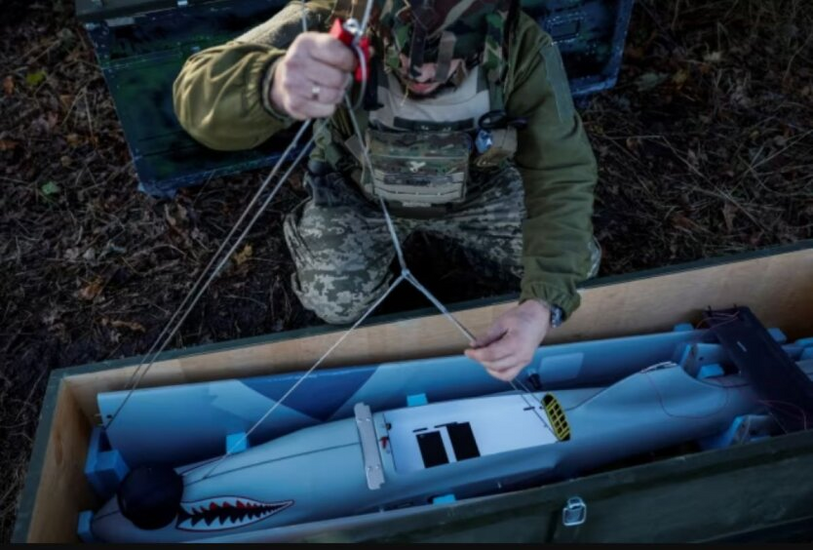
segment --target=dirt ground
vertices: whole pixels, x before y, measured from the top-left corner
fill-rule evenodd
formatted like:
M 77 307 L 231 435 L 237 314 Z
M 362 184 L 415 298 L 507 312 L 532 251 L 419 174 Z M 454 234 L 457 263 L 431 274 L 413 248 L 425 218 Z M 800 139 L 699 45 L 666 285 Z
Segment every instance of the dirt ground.
M 72 1 L 4 1 L 0 45 L 0 297 L 0 541 L 10 537 L 48 374 L 53 369 L 145 353 L 234 222 L 264 174 L 256 173 L 212 180 L 204 188 L 185 190 L 172 200 L 157 200 L 138 193 L 130 157 L 113 105 L 87 37 L 73 16 Z M 813 238 L 813 4 L 808 0 L 639 0 L 636 4 L 618 86 L 593 98 L 582 113 L 601 166 L 594 224 L 605 254 L 601 275 L 612 275 Z M 281 235 L 280 219 L 303 195 L 295 186 L 285 189 L 169 347 L 181 347 L 287 330 L 320 322 L 300 306 L 288 285 L 292 264 Z M 449 253 L 442 244 L 420 236 L 413 241 L 408 259 L 420 278 L 445 302 L 516 292 L 515 283 L 472 270 L 460 252 Z M 416 294 L 402 293 L 386 304 L 386 311 L 426 306 Z

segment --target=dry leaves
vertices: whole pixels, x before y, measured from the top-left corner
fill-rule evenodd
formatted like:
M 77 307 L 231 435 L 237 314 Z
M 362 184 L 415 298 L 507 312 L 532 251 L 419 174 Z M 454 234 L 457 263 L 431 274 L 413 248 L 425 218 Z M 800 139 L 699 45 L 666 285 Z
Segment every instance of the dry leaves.
M 78 296 L 81 300 L 88 301 L 93 301 L 96 297 L 100 295 L 104 287 L 104 282 L 101 277 L 97 277 L 78 291 Z
M 732 232 L 734 228 L 734 220 L 737 212 L 737 208 L 732 202 L 726 201 L 723 208 L 723 215 L 726 226 L 728 232 Z
M 657 87 L 669 78 L 668 74 L 657 72 L 648 72 L 637 78 L 635 82 L 637 88 L 639 92 L 649 91 Z
M 79 135 L 75 133 L 71 133 L 66 136 L 66 140 L 69 146 L 73 148 L 77 147 L 82 144 L 82 140 Z
M 4 91 L 7 96 L 11 96 L 15 89 L 15 85 L 14 80 L 12 76 L 7 76 L 3 81 L 3 87 Z
M 250 244 L 246 244 L 240 252 L 235 255 L 234 260 L 237 266 L 241 266 L 248 260 L 252 257 L 253 253 L 253 248 Z
M 134 332 L 138 332 L 145 333 L 146 329 L 141 323 L 135 322 L 131 322 L 119 320 L 112 320 L 107 318 L 103 318 L 101 322 L 103 326 L 110 326 L 114 328 L 125 328 L 130 330 Z
M 714 51 L 704 55 L 703 60 L 707 63 L 718 63 L 722 61 L 723 57 L 722 52 L 718 51 Z
M 60 186 L 56 183 L 52 181 L 49 181 L 42 185 L 40 189 L 43 194 L 47 197 L 58 194 L 61 190 Z
M 188 213 L 184 207 L 180 204 L 175 204 L 173 209 L 171 205 L 167 204 L 164 208 L 164 217 L 171 227 L 176 228 L 187 222 L 189 218 Z
M 34 88 L 38 86 L 45 81 L 46 77 L 46 73 L 41 70 L 36 72 L 27 74 L 25 79 L 26 83 L 29 87 Z
M 672 76 L 672 82 L 676 85 L 678 89 L 682 88 L 685 83 L 689 80 L 690 75 L 689 71 L 685 70 L 680 70 Z
M 685 230 L 692 231 L 697 229 L 698 225 L 693 221 L 684 215 L 680 213 L 676 213 L 671 216 L 670 220 L 674 228 Z
M 0 151 L 9 151 L 13 150 L 18 147 L 19 143 L 15 141 L 2 139 L 4 140 L 0 140 Z

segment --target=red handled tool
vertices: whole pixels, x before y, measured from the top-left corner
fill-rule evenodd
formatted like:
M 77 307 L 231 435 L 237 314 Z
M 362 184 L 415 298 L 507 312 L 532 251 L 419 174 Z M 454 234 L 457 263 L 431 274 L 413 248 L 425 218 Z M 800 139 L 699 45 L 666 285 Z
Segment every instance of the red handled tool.
M 369 37 L 362 35 L 363 31 L 358 22 L 354 19 L 349 19 L 343 22 L 339 19 L 335 19 L 329 33 L 332 36 L 336 38 L 344 44 L 354 50 L 356 54 L 360 58 L 355 73 L 355 80 L 358 82 L 366 82 L 368 74 L 367 67 L 369 67 L 370 55 Z

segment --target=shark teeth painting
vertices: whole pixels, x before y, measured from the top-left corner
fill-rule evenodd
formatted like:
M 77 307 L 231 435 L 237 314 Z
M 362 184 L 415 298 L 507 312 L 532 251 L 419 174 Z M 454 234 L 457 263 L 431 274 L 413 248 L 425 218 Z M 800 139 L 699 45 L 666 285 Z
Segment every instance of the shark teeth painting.
M 220 498 L 206 499 L 191 502 L 181 502 L 176 527 L 181 530 L 207 532 L 244 527 L 262 520 L 284 510 L 292 505 L 293 501 L 266 503 L 242 497 L 224 497 Z

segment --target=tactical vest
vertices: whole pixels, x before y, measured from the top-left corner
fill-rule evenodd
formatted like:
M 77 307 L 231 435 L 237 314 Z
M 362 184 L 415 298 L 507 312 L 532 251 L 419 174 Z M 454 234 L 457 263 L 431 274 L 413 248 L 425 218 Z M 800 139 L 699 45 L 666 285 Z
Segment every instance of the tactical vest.
M 360 183 L 365 195 L 371 198 L 382 198 L 397 207 L 418 207 L 435 206 L 464 201 L 474 138 L 479 119 L 491 109 L 489 89 L 480 69 L 476 66 L 458 87 L 433 97 L 410 100 L 393 74 L 380 74 L 377 96 L 381 107 L 368 113 L 364 137 L 371 170 L 365 161 L 359 137 L 354 135 L 344 143 L 362 166 Z
M 355 114 L 364 135 L 364 145 L 356 134 L 343 142 L 344 149 L 355 157 L 361 170 L 353 170 L 353 177 L 369 199 L 383 199 L 398 210 L 421 210 L 443 208 L 464 201 L 472 165 L 477 169 L 498 166 L 516 152 L 516 130 L 512 128 L 483 130 L 480 122 L 491 113 L 504 113 L 503 84 L 505 65 L 502 47 L 496 45 L 504 41 L 504 20 L 494 13 L 489 25 L 490 32 L 480 60 L 453 90 L 444 91 L 432 97 L 411 99 L 391 71 L 385 71 L 381 63 L 376 63 L 377 103 L 381 106 L 368 112 L 357 109 Z M 328 152 L 328 159 L 343 155 L 335 149 L 343 139 L 334 133 L 333 151 Z M 487 146 L 481 146 L 485 134 L 488 140 Z M 364 157 L 365 147 L 371 168 Z M 479 138 L 481 147 L 474 147 Z

